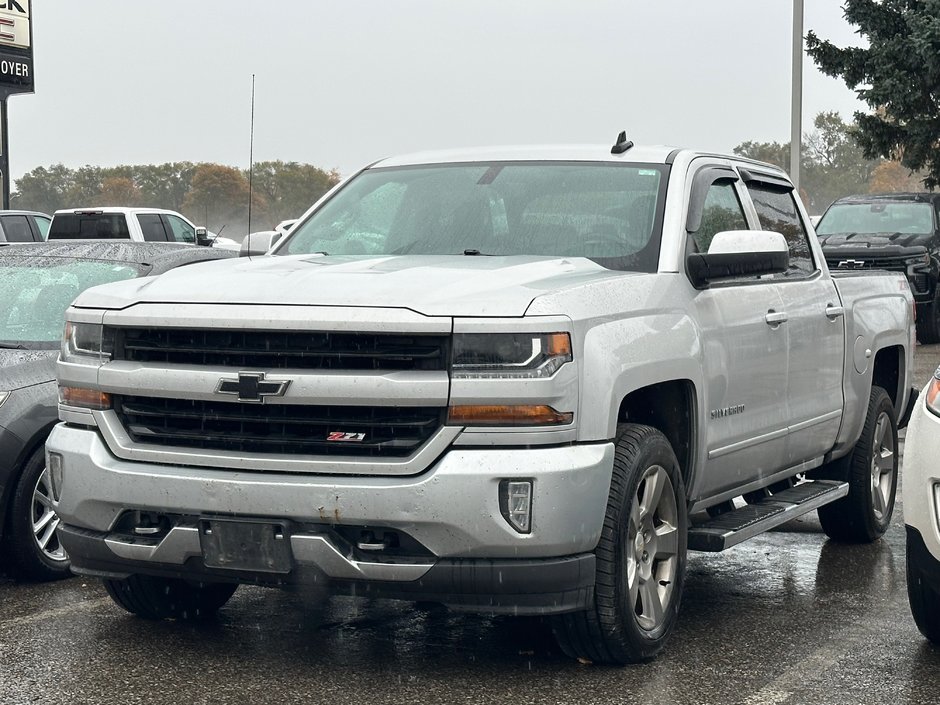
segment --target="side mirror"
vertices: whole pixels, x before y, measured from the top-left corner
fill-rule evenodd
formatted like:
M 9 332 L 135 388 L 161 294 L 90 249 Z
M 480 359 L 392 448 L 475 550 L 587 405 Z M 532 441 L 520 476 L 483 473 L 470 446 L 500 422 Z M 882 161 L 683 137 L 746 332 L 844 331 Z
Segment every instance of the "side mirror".
M 244 238 L 239 252 L 239 256 L 257 256 L 266 254 L 281 238 L 284 234 L 274 231 L 260 231 L 251 233 Z
M 723 231 L 714 235 L 707 253 L 692 253 L 687 258 L 687 270 L 693 285 L 698 289 L 707 288 L 711 281 L 742 276 L 754 276 L 784 272 L 789 268 L 789 253 L 786 240 L 780 233 L 765 231 Z
M 207 228 L 203 227 L 195 227 L 196 245 L 209 246 L 211 243 L 211 238 L 209 237 Z

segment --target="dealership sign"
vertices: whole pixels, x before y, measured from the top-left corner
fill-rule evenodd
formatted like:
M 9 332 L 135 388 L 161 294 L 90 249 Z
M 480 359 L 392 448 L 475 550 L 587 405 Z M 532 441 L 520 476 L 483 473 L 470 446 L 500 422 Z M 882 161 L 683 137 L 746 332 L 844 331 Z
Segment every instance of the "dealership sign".
M 0 0 L 0 99 L 15 93 L 33 92 L 33 59 L 31 13 L 31 0 Z

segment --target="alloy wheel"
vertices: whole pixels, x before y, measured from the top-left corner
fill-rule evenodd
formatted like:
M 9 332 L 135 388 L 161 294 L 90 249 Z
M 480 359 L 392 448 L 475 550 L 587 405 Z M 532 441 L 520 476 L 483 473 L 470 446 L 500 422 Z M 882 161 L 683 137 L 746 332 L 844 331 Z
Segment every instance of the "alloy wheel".
M 32 495 L 31 512 L 32 534 L 38 549 L 44 557 L 50 561 L 61 562 L 68 560 L 67 554 L 59 541 L 56 531 L 60 522 L 56 513 L 57 503 L 53 495 L 50 477 L 48 469 L 44 469 L 38 479 Z

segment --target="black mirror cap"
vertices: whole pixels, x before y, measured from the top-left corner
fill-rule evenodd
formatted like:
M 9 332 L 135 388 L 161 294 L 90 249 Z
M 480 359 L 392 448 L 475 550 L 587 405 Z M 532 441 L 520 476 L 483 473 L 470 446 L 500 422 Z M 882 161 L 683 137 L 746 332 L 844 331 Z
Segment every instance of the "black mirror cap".
M 687 269 L 691 282 L 696 289 L 706 289 L 711 281 L 736 277 L 779 273 L 787 271 L 789 267 L 789 252 L 748 252 L 726 253 L 692 253 L 687 258 Z
M 203 246 L 209 246 L 211 243 L 211 239 L 209 238 L 207 228 L 203 227 L 195 227 L 196 244 Z

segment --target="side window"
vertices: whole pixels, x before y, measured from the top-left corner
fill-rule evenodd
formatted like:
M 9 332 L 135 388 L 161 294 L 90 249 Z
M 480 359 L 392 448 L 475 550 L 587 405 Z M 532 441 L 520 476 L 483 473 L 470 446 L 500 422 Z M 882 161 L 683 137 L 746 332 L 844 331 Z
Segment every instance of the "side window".
M 47 239 L 51 221 L 51 219 L 47 217 L 38 215 L 34 217 L 35 226 L 36 225 L 43 240 Z
M 752 182 L 746 185 L 757 212 L 762 229 L 781 233 L 788 243 L 790 263 L 789 275 L 809 275 L 815 271 L 807 232 L 797 209 L 792 190 L 758 182 Z
M 144 240 L 150 242 L 164 242 L 168 240 L 166 232 L 163 223 L 159 214 L 137 214 L 137 219 L 140 225 L 143 235 Z
M 734 189 L 734 182 L 730 180 L 718 180 L 709 187 L 704 203 L 701 223 L 698 230 L 690 235 L 694 251 L 706 253 L 714 235 L 719 232 L 729 230 L 744 230 L 748 227 L 742 206 Z
M 196 241 L 194 228 L 178 216 L 166 214 L 163 217 L 169 226 L 168 235 L 168 240 L 173 241 L 194 244 Z
M 34 237 L 26 216 L 20 215 L 9 215 L 0 218 L 7 242 L 34 242 Z

